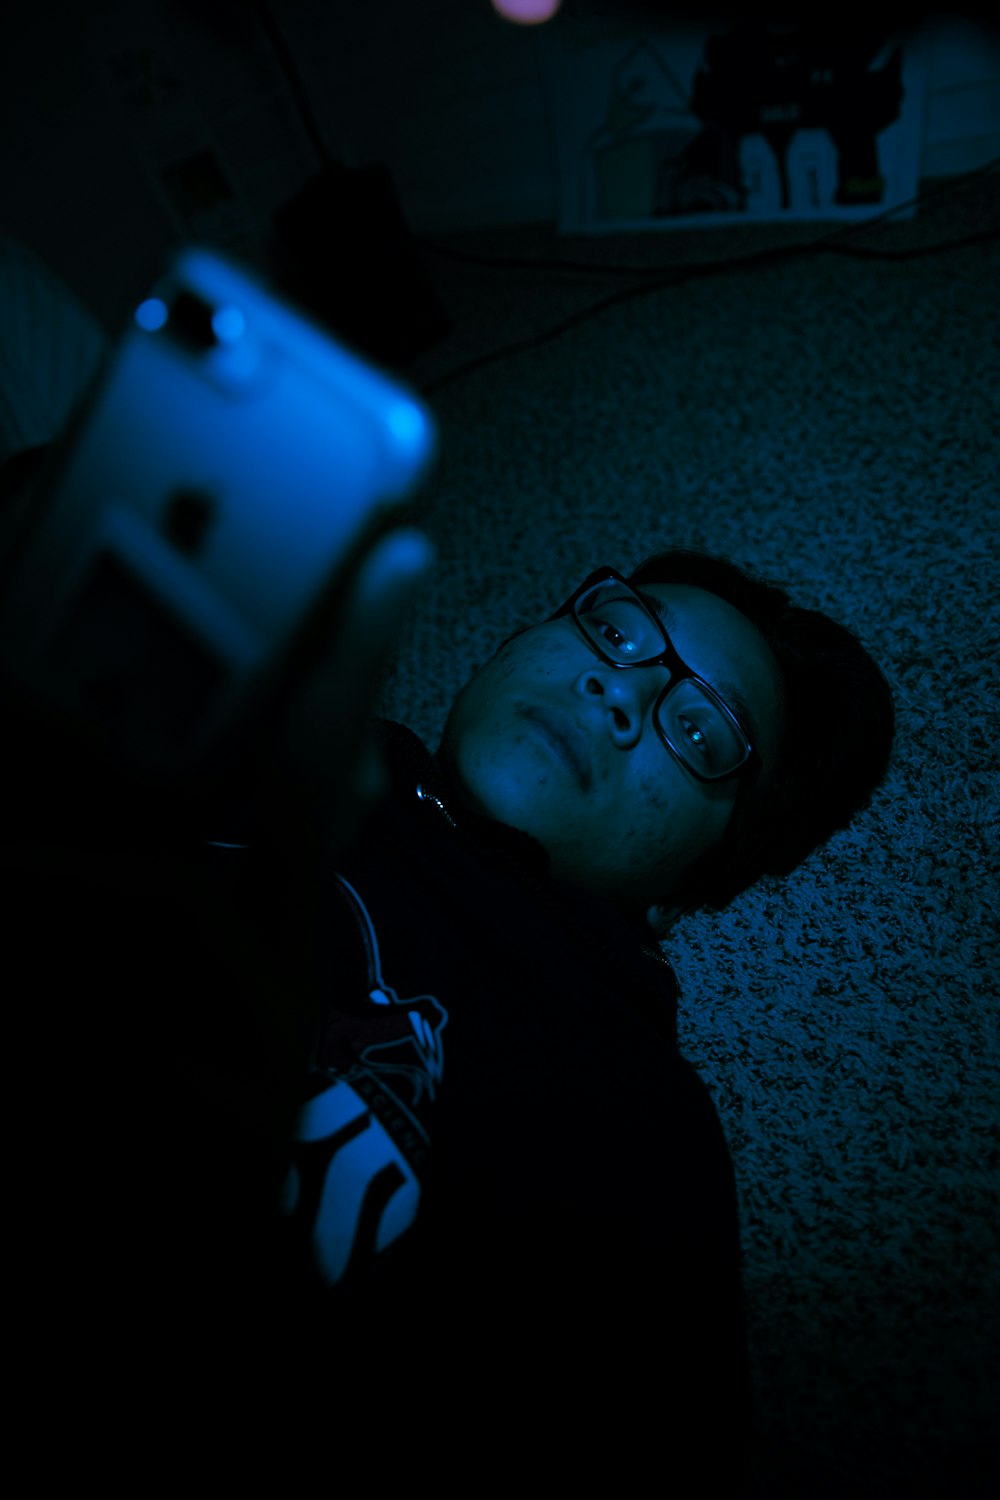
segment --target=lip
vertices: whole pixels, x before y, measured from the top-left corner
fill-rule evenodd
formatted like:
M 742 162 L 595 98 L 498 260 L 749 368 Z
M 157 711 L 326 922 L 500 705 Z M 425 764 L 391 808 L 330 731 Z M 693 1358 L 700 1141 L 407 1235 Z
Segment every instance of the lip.
M 583 790 L 589 790 L 592 784 L 593 776 L 591 761 L 583 735 L 559 714 L 545 708 L 527 707 L 522 710 L 522 716 L 532 725 L 568 768 Z

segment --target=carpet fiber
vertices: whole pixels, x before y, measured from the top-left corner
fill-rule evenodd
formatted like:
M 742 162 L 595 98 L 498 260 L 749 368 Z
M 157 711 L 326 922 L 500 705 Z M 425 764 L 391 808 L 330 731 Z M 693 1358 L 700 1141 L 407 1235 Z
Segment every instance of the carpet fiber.
M 1000 176 L 994 171 L 962 185 L 936 184 L 914 220 L 872 226 L 840 242 L 867 252 L 902 254 L 962 238 L 964 247 L 901 259 L 792 252 L 830 226 L 567 240 L 538 225 L 456 236 L 420 251 L 455 330 L 409 372 L 439 417 L 443 455 L 426 500 L 439 565 L 384 691 L 382 708 L 436 744 L 453 693 L 513 626 L 542 618 L 598 563 L 629 569 L 657 547 L 684 543 L 722 552 L 790 588 L 797 603 L 826 610 L 861 635 L 897 694 L 898 740 L 889 776 L 868 810 L 784 882 L 757 886 L 721 914 L 686 917 L 664 944 L 682 983 L 681 1045 L 710 1085 L 736 1160 L 760 1435 L 754 1483 L 766 1495 L 994 1494 L 997 1481 L 1000 1046 L 997 1019 L 997 577 L 1000 243 Z M 675 269 L 672 283 L 619 300 L 550 339 L 539 336 L 637 282 L 635 277 L 462 261 L 455 255 Z M 465 369 L 490 351 L 521 343 L 508 357 Z M 679 276 L 690 263 L 715 264 L 714 275 Z

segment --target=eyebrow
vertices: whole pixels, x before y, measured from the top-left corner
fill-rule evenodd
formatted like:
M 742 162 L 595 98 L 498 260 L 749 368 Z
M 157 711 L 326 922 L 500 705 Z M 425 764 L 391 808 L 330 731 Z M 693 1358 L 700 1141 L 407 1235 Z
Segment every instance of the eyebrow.
M 739 722 L 751 745 L 758 743 L 756 722 L 740 689 L 730 679 L 707 684 L 725 700 Z M 658 617 L 671 641 L 677 626 L 677 617 L 665 602 L 633 585 L 628 586 Z
M 648 608 L 660 618 L 668 634 L 676 628 L 677 621 L 675 616 L 666 603 L 632 584 L 628 584 L 629 589 L 637 595 Z

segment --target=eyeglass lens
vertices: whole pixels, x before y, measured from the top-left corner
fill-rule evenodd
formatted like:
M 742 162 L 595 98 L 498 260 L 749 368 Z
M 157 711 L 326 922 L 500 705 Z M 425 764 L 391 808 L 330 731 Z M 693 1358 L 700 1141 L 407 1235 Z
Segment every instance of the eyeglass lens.
M 720 777 L 736 769 L 747 757 L 747 745 L 740 728 L 727 710 L 694 679 L 680 679 L 660 701 L 657 708 L 659 727 L 671 746 L 694 771 L 708 778 Z M 575 613 L 582 630 L 608 660 L 627 666 L 638 666 L 662 656 L 665 639 L 643 605 L 616 579 L 595 585 L 576 602 Z

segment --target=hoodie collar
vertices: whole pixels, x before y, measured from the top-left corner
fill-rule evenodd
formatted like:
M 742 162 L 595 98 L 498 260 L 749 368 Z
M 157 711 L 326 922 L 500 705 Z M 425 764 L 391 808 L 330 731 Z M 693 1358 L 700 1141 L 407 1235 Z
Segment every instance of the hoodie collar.
M 639 1008 L 648 1008 L 643 996 L 653 990 L 651 1019 L 675 1036 L 677 983 L 673 969 L 640 919 L 633 919 L 605 899 L 549 876 L 550 855 L 532 835 L 461 807 L 426 745 L 407 726 L 391 721 L 380 721 L 377 728 L 393 795 L 403 805 L 422 804 L 453 830 L 462 843 L 491 864 L 503 867 L 531 883 L 537 896 L 601 958 L 618 989 L 628 988 L 628 999 Z M 669 993 L 668 1015 L 664 1015 L 664 985 Z M 633 985 L 639 971 L 647 983 Z
M 461 806 L 454 789 L 449 785 L 427 747 L 414 732 L 404 725 L 389 721 L 380 721 L 378 729 L 394 795 L 408 802 L 415 794 L 418 801 L 435 809 L 438 814 L 457 834 L 462 842 L 475 848 L 483 857 L 520 867 L 527 876 L 544 877 L 549 871 L 549 855 L 540 842 L 531 835 Z

